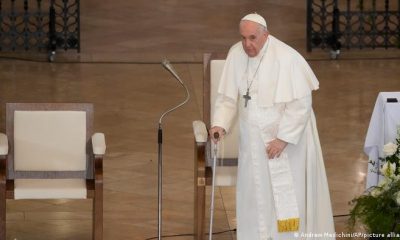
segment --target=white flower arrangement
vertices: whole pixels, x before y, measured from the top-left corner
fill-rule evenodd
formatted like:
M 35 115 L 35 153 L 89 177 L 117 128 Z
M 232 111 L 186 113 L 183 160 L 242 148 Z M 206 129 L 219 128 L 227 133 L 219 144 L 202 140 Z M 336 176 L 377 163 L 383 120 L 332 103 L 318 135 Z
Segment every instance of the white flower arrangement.
M 389 142 L 383 146 L 383 151 L 384 157 L 380 159 L 382 166 L 376 166 L 376 163 L 372 162 L 376 168 L 375 172 L 379 172 L 384 177 L 383 178 L 378 185 L 370 188 L 362 195 L 352 200 L 351 203 L 354 206 L 350 212 L 350 221 L 349 219 L 350 228 L 354 227 L 357 222 L 361 223 L 369 233 L 392 233 L 400 233 L 400 150 L 400 125 L 397 130 L 397 137 L 395 142 Z
M 380 167 L 377 162 L 371 160 L 368 162 L 374 165 L 374 169 L 370 171 L 377 173 L 386 177 L 389 177 L 400 176 L 400 124 L 397 129 L 397 137 L 395 141 L 396 142 L 389 142 L 384 145 L 382 150 L 384 157 L 379 157 L 380 163 Z

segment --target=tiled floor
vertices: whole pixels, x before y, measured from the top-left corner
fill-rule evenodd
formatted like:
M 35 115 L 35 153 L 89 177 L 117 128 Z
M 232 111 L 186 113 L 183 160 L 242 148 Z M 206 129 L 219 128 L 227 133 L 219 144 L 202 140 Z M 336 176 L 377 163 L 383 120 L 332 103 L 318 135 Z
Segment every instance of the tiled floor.
M 119 0 L 105 1 L 81 0 L 82 28 L 82 54 L 71 52 L 58 54 L 56 61 L 82 61 L 86 63 L 51 63 L 0 59 L 0 98 L 1 120 L 0 131 L 4 132 L 5 102 L 93 102 L 95 106 L 95 130 L 105 132 L 107 142 L 107 154 L 104 164 L 104 240 L 125 239 L 142 240 L 157 236 L 157 145 L 156 136 L 158 119 L 161 112 L 183 99 L 185 93 L 159 63 L 165 57 L 177 62 L 174 66 L 189 88 L 193 98 L 185 107 L 169 115 L 164 122 L 164 235 L 192 233 L 193 213 L 193 140 L 191 121 L 201 119 L 202 103 L 202 53 L 213 51 L 227 51 L 230 45 L 239 40 L 237 32 L 237 23 L 244 14 L 254 10 L 266 16 L 270 31 L 305 55 L 320 81 L 321 89 L 314 94 L 313 102 L 324 155 L 334 213 L 340 215 L 348 213 L 350 200 L 364 190 L 367 159 L 363 152 L 363 143 L 371 114 L 378 91 L 400 91 L 400 54 L 399 50 L 359 50 L 343 51 L 340 60 L 330 61 L 326 51 L 305 52 L 305 1 L 244 0 L 200 1 L 157 0 L 152 2 L 142 0 L 126 1 Z M 91 205 L 89 200 L 73 201 L 11 201 L 7 201 L 7 239 L 29 240 L 44 239 L 91 239 Z M 222 188 L 217 190 L 215 232 L 235 228 L 234 188 Z M 346 231 L 346 217 L 336 217 L 335 222 L 337 232 Z M 234 233 L 229 232 L 216 235 L 214 240 L 235 239 Z M 46 55 L 34 54 L 23 55 L 32 59 L 43 60 Z M 169 239 L 194 239 L 189 236 Z

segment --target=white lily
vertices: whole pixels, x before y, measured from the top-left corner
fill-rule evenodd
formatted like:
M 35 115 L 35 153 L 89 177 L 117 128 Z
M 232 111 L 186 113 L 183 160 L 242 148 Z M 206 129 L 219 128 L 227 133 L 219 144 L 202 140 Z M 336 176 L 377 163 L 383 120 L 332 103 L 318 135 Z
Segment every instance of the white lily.
M 381 167 L 380 171 L 383 175 L 389 178 L 394 176 L 394 175 L 396 168 L 396 163 L 391 163 L 387 162 Z

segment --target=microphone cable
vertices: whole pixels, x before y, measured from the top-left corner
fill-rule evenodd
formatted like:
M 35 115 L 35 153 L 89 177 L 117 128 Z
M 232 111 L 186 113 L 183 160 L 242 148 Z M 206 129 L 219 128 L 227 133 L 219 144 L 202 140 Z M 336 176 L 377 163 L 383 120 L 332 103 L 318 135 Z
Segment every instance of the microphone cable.
M 164 238 L 179 237 L 190 236 L 194 236 L 194 234 L 193 233 L 189 233 L 187 234 L 179 234 L 171 235 L 167 235 L 161 236 Z M 236 232 L 236 227 L 235 229 L 231 229 L 217 232 L 213 232 L 213 235 L 217 235 L 229 232 Z M 149 238 L 144 239 L 146 240 L 150 240 L 157 239 L 157 237 L 153 237 Z M 208 233 L 205 233 L 205 235 L 208 235 Z
M 194 236 L 194 234 L 192 233 L 188 233 L 186 234 L 182 234 L 168 235 L 164 235 L 163 238 L 179 237 L 190 236 Z M 229 232 L 236 232 L 237 229 L 235 227 L 234 229 L 230 229 L 217 232 L 213 232 L 213 235 L 217 235 Z M 334 218 L 343 217 L 348 217 L 351 215 L 349 214 L 338 214 L 333 216 Z M 157 239 L 157 237 L 153 237 L 149 238 L 144 239 L 146 240 L 150 240 Z M 208 233 L 205 233 L 205 235 L 208 235 Z

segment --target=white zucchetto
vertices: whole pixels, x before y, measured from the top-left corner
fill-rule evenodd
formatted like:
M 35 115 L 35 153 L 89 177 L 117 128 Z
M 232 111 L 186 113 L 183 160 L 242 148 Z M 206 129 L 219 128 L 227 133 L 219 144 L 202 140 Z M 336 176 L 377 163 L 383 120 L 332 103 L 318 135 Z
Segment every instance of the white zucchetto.
M 256 13 L 252 13 L 250 14 L 249 14 L 245 16 L 240 20 L 243 20 L 241 21 L 246 20 L 258 23 L 263 26 L 266 27 L 267 27 L 267 25 L 265 19 L 260 15 Z

